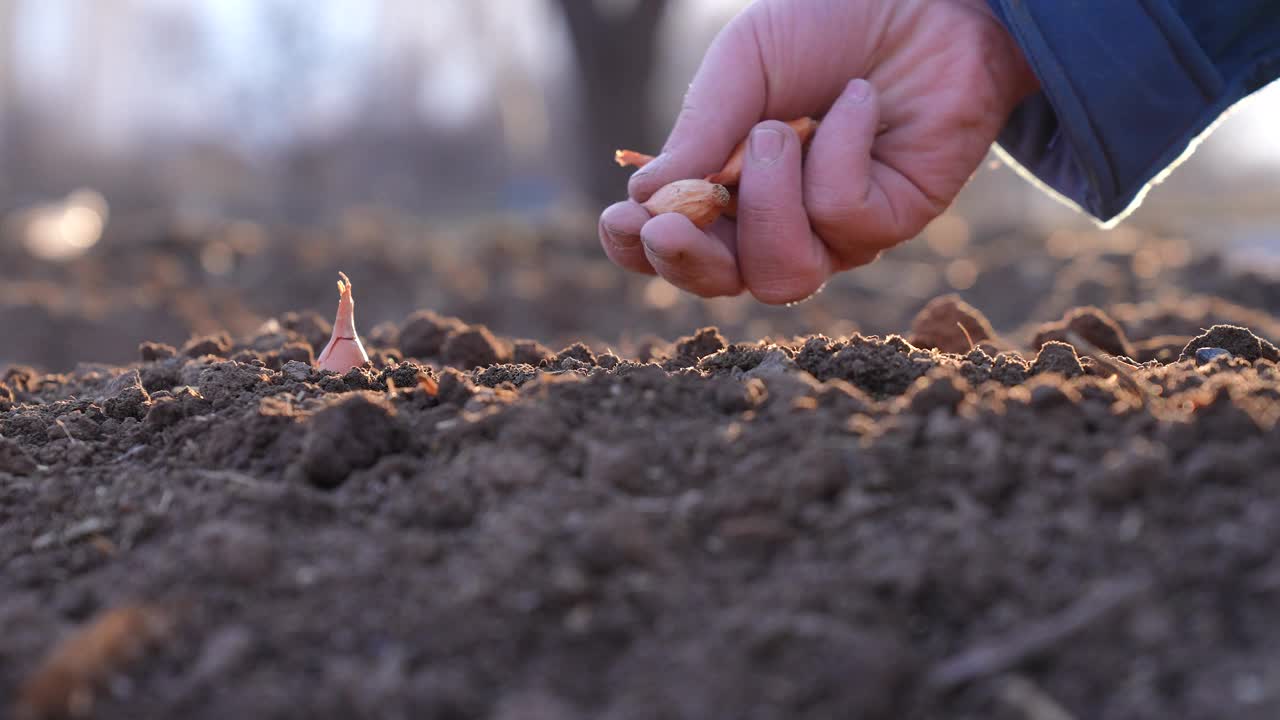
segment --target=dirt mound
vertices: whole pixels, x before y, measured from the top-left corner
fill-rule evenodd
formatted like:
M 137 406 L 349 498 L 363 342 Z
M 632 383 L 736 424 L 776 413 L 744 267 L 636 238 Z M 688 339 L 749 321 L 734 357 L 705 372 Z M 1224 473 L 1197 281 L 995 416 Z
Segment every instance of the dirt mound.
M 974 346 L 995 338 L 996 333 L 985 316 L 975 308 L 962 300 L 958 295 L 952 294 L 936 298 L 928 303 L 913 320 L 910 338 L 910 342 L 918 347 L 938 349 L 943 352 L 962 354 L 969 352 Z
M 1217 325 L 1191 340 L 1182 351 L 1180 360 L 1191 360 L 1197 351 L 1203 349 L 1218 348 L 1250 362 L 1263 358 L 1272 362 L 1280 362 L 1280 352 L 1275 345 L 1264 339 L 1260 338 L 1247 329 L 1228 325 Z
M 1134 358 L 1137 354 L 1123 330 L 1116 322 L 1100 309 L 1093 307 L 1073 309 L 1058 322 L 1046 324 L 1040 328 L 1032 342 L 1032 347 L 1038 349 L 1048 342 L 1055 341 L 1071 344 L 1074 336 L 1111 355 Z
M 1054 704 L 1075 717 L 1272 717 L 1280 708 L 1266 673 L 1280 637 L 1272 612 L 1280 595 L 1280 369 L 1252 332 L 1217 327 L 1185 348 L 1224 347 L 1234 356 L 1198 365 L 1192 359 L 1134 366 L 1122 385 L 1075 347 L 1052 341 L 1028 356 L 968 346 L 948 354 L 889 335 L 733 343 L 711 328 L 631 357 L 577 343 L 558 352 L 425 312 L 378 334 L 370 365 L 338 376 L 283 357 L 282 349 L 326 341 L 323 325 L 284 317 L 241 341 L 211 335 L 177 350 L 147 344 L 133 366 L 85 366 L 58 376 L 15 367 L 2 376 L 13 406 L 0 409 L 0 698 L 17 698 L 19 687 L 66 687 L 47 706 L 13 708 L 52 718 L 66 698 L 91 698 L 94 718 L 172 717 L 947 718 L 1021 717 Z M 50 679 L 60 637 L 82 623 L 88 636 L 129 607 L 172 611 L 173 624 L 110 667 Z

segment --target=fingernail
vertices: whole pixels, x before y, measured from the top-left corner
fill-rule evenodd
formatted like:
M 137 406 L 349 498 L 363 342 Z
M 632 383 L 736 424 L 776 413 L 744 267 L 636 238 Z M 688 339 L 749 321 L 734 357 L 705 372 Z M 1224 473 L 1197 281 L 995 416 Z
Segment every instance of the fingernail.
M 773 128 L 761 128 L 753 131 L 750 140 L 750 150 L 752 157 L 756 162 L 767 165 L 776 161 L 782 155 L 785 139 L 781 132 Z
M 607 234 L 614 240 L 615 244 L 621 247 L 633 247 L 641 240 L 638 234 L 627 232 L 606 224 L 604 228 Z
M 871 89 L 870 83 L 863 79 L 855 79 L 848 84 L 847 88 L 846 97 L 850 102 L 860 104 L 864 102 L 870 97 Z
M 641 242 L 647 256 L 649 256 L 652 262 L 655 260 L 663 262 L 670 262 L 673 258 L 669 257 L 669 250 L 654 238 L 641 235 Z

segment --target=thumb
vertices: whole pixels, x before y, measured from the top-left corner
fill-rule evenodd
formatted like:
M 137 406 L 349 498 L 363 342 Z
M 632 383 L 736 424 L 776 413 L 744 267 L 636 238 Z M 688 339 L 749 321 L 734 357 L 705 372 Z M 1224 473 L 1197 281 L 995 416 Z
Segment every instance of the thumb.
M 739 15 L 722 30 L 710 47 L 685 97 L 681 111 L 660 156 L 631 176 L 628 187 L 631 198 L 639 202 L 645 201 L 660 187 L 677 180 L 702 177 L 719 170 L 735 147 L 762 116 L 766 99 L 766 84 L 755 33 L 751 29 L 751 19 L 744 13 Z

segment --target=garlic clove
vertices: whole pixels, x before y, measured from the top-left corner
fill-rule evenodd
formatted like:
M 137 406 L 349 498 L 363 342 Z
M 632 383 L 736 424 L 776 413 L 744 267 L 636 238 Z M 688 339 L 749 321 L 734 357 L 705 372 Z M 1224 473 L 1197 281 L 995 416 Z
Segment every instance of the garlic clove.
M 354 367 L 359 367 L 370 360 L 358 336 L 354 322 L 354 305 L 351 282 L 344 273 L 339 272 L 340 279 L 337 284 L 340 295 L 338 308 L 330 341 L 321 353 L 316 364 L 318 369 L 344 373 Z
M 698 179 L 676 181 L 664 186 L 657 191 L 642 205 L 653 216 L 666 213 L 677 213 L 689 218 L 697 228 L 705 228 L 720 217 L 730 202 L 730 194 L 725 186 Z

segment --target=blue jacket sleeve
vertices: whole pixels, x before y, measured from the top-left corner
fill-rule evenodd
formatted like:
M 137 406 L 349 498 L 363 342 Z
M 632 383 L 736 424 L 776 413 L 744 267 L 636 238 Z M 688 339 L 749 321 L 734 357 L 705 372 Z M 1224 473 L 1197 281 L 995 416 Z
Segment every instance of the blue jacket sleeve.
M 1280 0 L 987 0 L 1022 49 L 1043 88 L 1017 107 L 998 140 L 1004 155 L 1049 188 L 1102 221 L 1116 221 L 1137 205 L 1153 183 L 1187 153 L 1227 108 L 1280 76 Z

